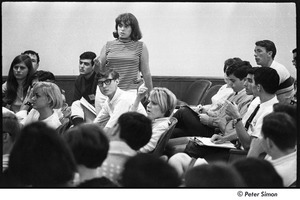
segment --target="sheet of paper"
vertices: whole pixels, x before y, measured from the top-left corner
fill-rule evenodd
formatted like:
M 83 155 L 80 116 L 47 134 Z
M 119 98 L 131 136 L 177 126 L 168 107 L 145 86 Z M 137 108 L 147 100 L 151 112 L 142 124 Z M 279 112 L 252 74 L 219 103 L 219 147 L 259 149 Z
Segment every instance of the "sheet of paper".
M 226 148 L 235 148 L 234 144 L 230 143 L 232 142 L 228 142 L 221 144 L 216 144 L 212 142 L 211 142 L 210 138 L 206 137 L 196 137 L 200 142 L 201 144 L 202 142 L 202 145 L 215 147 Z M 195 137 L 190 138 L 192 139 Z

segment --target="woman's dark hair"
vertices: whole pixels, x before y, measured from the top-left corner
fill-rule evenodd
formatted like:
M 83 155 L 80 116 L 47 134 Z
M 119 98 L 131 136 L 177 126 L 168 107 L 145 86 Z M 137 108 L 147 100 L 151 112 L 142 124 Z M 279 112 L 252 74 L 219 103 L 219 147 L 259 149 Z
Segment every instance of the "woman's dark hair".
M 16 64 L 23 63 L 27 66 L 28 70 L 28 73 L 24 82 L 23 89 L 23 96 L 25 97 L 29 86 L 30 86 L 32 82 L 32 78 L 34 73 L 34 70 L 32 65 L 31 58 L 27 55 L 19 55 L 15 57 L 11 64 L 8 75 L 7 80 L 7 89 L 5 93 L 4 102 L 8 104 L 12 104 L 15 100 L 17 96 L 18 84 L 16 77 L 14 75 L 13 68 Z
M 142 38 L 142 34 L 140 30 L 139 24 L 137 19 L 133 14 L 129 13 L 122 13 L 124 14 L 120 14 L 115 20 L 115 32 L 113 32 L 113 36 L 116 38 L 119 38 L 118 31 L 118 25 L 122 23 L 122 22 L 126 25 L 130 25 L 132 29 L 132 32 L 130 36 L 133 41 L 137 41 L 141 39 Z
M 66 142 L 56 133 L 55 129 L 48 127 L 44 122 L 38 121 L 40 122 L 34 122 L 24 127 L 21 131 L 20 137 L 17 140 L 10 154 L 9 163 L 9 170 L 19 182 L 26 186 L 41 187 L 68 186 L 68 182 L 73 180 L 76 169 L 75 161 L 73 155 Z

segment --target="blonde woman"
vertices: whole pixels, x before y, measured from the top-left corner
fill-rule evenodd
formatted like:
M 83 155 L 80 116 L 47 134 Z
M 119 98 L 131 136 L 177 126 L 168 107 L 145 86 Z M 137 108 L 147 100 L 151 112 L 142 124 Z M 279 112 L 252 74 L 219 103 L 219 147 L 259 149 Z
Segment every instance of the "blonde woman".
M 55 129 L 59 127 L 61 124 L 58 113 L 55 109 L 59 109 L 63 106 L 63 101 L 61 91 L 57 85 L 53 83 L 49 82 L 37 82 L 33 87 L 30 96 L 31 102 L 33 107 L 27 116 L 27 111 L 23 110 L 17 113 L 17 115 L 22 125 L 26 125 L 33 122 L 38 121 L 43 121 L 49 126 Z
M 152 121 L 152 136 L 148 144 L 147 144 L 139 150 L 139 152 L 146 153 L 150 152 L 154 150 L 160 137 L 169 126 L 170 122 L 169 120 L 173 112 L 176 105 L 176 101 L 177 99 L 175 95 L 168 89 L 163 87 L 155 87 L 150 93 L 148 101 L 149 102 L 146 108 L 147 115 Z M 136 99 L 132 107 L 131 106 L 131 111 L 135 111 L 137 107 L 140 102 L 145 96 L 147 92 L 148 88 L 143 85 L 139 87 Z

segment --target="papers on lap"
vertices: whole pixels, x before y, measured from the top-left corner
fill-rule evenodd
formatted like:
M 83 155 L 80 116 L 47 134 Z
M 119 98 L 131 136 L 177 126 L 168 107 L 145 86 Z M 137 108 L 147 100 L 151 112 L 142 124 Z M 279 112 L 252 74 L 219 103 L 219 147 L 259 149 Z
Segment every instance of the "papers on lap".
M 209 146 L 223 148 L 237 148 L 234 146 L 235 145 L 230 142 L 229 141 L 222 144 L 216 144 L 212 142 L 211 142 L 210 138 L 207 137 L 192 137 L 189 139 L 194 140 L 200 145 L 205 146 Z M 194 139 L 196 138 L 196 140 Z
M 83 96 L 80 100 L 80 102 L 83 107 L 84 115 L 86 123 L 87 122 L 93 122 L 93 120 L 94 120 L 96 116 L 96 112 L 95 107 L 88 102 Z

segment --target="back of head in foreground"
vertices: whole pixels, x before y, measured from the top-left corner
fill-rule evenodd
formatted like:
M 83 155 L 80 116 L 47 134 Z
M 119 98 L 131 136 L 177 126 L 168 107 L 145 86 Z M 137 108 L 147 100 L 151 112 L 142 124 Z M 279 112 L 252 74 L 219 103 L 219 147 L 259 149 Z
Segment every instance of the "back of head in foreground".
M 55 130 L 49 127 L 43 122 L 35 122 L 28 125 L 23 128 L 19 137 L 14 146 L 10 155 L 9 166 L 8 170 L 25 186 L 40 187 L 63 187 L 70 186 L 71 181 L 73 181 L 74 174 L 76 170 L 75 160 L 74 159 L 71 151 L 63 139 L 57 134 Z
M 123 187 L 130 187 L 135 188 L 139 187 L 144 188 L 166 188 L 177 187 L 181 185 L 181 181 L 175 169 L 163 160 L 153 155 L 145 153 L 140 153 L 135 156 L 128 159 L 124 166 L 124 169 L 121 175 L 121 183 Z
M 192 168 L 186 172 L 185 179 L 185 184 L 184 182 L 185 187 L 200 187 L 198 188 L 205 187 L 216 188 L 222 187 L 226 188 L 239 187 L 245 187 L 245 184 L 242 178 L 238 172 L 234 169 L 225 163 L 217 162 L 218 163 L 205 164 L 199 165 Z
M 138 150 L 149 142 L 152 135 L 152 123 L 150 119 L 142 114 L 137 112 L 128 112 L 121 115 L 118 120 L 119 130 L 120 136 L 119 134 L 120 139 L 124 140 L 126 142 L 128 146 L 134 150 Z
M 82 124 L 72 128 L 67 131 L 64 135 L 65 140 L 68 144 L 72 151 L 77 164 L 78 165 L 82 165 L 88 168 L 94 169 L 101 166 L 104 160 L 106 159 L 109 148 L 109 142 L 104 132 L 98 125 L 94 124 Z
M 265 160 L 258 158 L 251 157 L 239 160 L 238 160 L 233 163 L 233 165 L 237 170 L 243 178 L 248 187 L 254 187 L 258 188 L 263 187 L 283 187 L 283 183 L 282 179 L 275 169 L 271 163 L 266 160 Z

